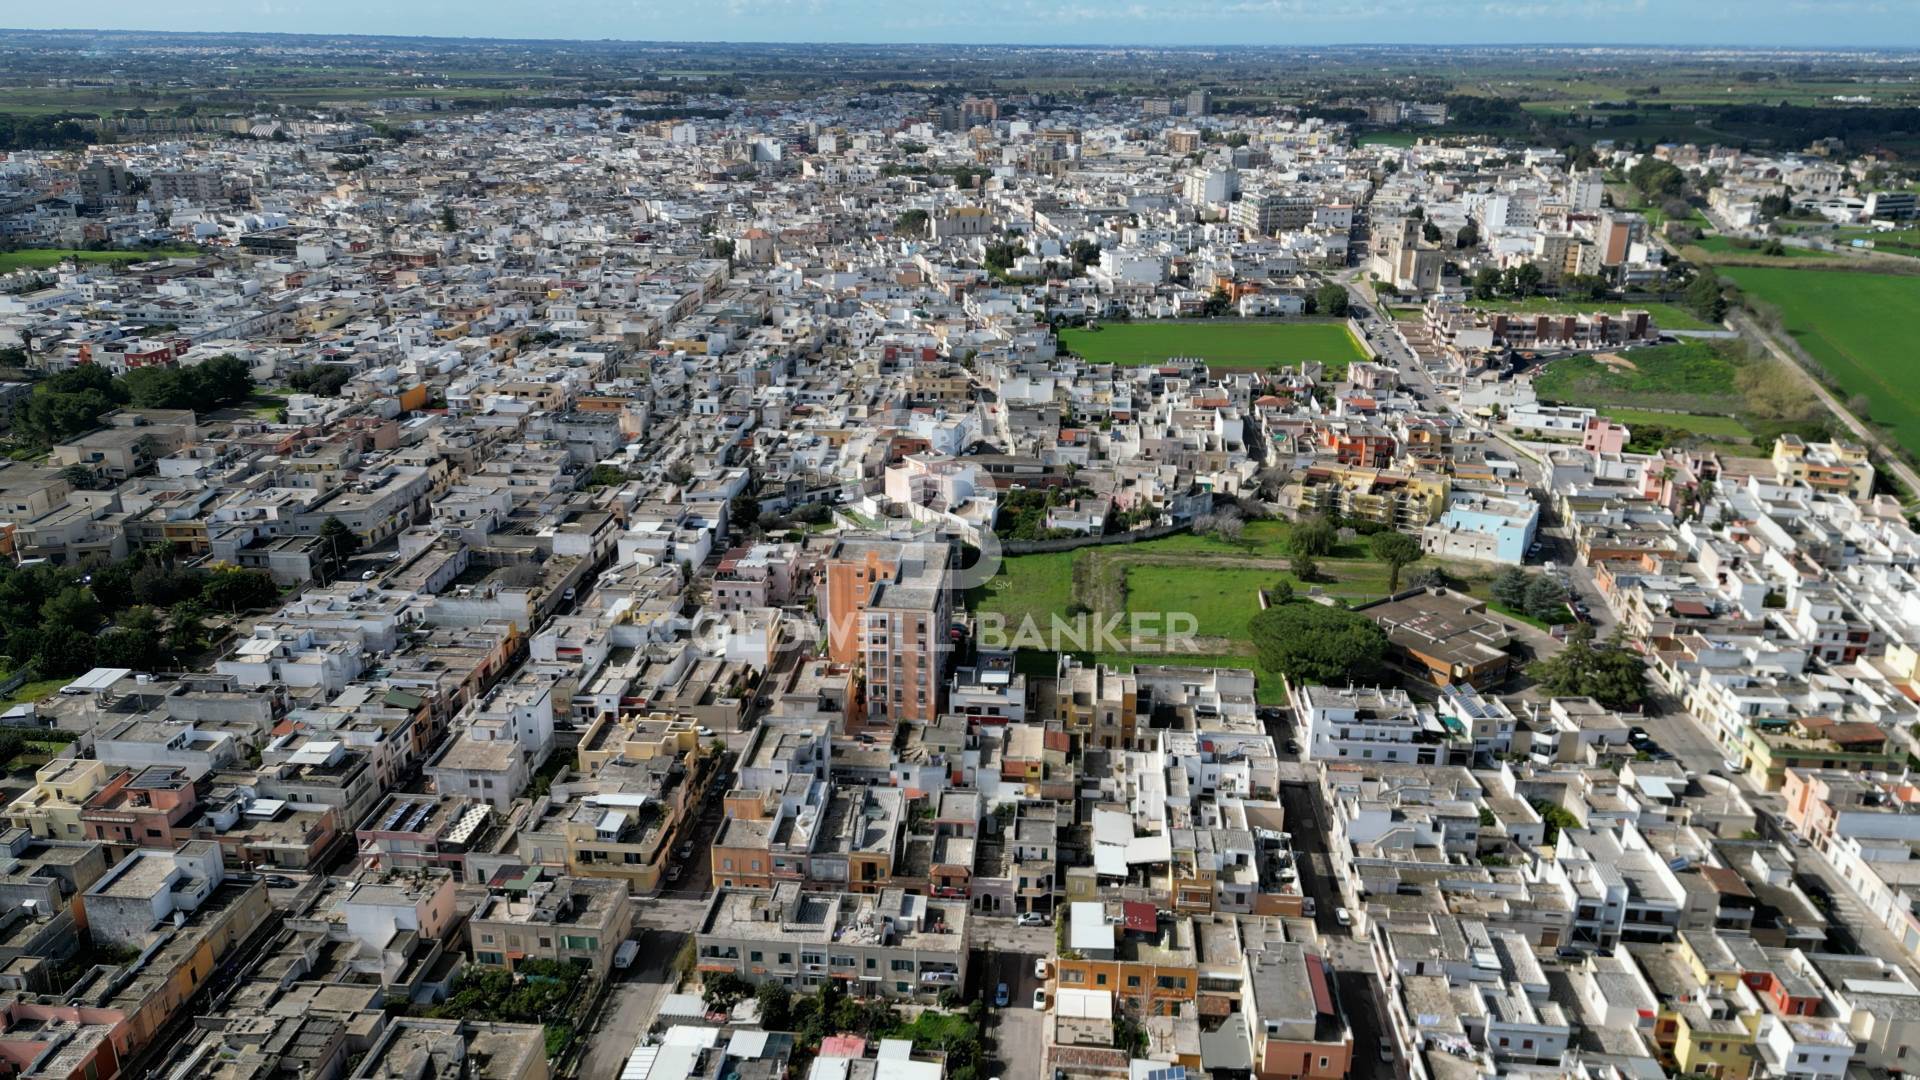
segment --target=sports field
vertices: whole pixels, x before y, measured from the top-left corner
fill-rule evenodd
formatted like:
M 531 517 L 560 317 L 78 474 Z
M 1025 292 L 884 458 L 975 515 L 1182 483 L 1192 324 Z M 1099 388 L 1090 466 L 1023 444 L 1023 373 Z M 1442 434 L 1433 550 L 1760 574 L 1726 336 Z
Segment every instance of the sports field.
M 1232 320 L 1104 323 L 1097 329 L 1068 329 L 1060 331 L 1061 344 L 1090 362 L 1135 366 L 1159 364 L 1173 357 L 1201 357 L 1216 368 L 1263 369 L 1314 361 L 1325 364 L 1330 375 L 1342 375 L 1351 362 L 1366 360 L 1366 354 L 1342 321 L 1304 322 L 1257 322 Z
M 1920 364 L 1915 364 L 1913 330 L 1920 325 L 1920 276 L 1739 267 L 1720 271 L 1751 296 L 1778 309 L 1785 328 L 1843 389 L 1842 399 L 1861 398 L 1867 401 L 1871 420 L 1888 427 L 1906 450 L 1920 454 Z
M 70 259 L 86 262 L 129 262 L 148 261 L 170 257 L 192 257 L 201 253 L 192 249 L 81 251 L 46 249 L 22 249 L 9 252 L 0 252 L 0 274 L 24 268 L 48 268 Z

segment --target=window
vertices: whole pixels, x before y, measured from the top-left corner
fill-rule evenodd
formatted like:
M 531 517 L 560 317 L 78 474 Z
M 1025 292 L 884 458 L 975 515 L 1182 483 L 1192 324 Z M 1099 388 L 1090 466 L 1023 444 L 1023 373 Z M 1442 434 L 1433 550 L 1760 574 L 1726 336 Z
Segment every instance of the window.
M 487 952 L 484 951 L 475 953 L 479 963 L 499 966 L 504 964 L 504 957 L 499 952 Z
M 729 870 L 733 869 L 733 860 L 729 857 L 722 860 L 724 870 Z
M 1106 986 L 1108 982 L 1108 976 L 1104 973 L 1098 973 L 1096 976 L 1096 986 Z
M 1141 978 L 1136 975 L 1129 975 L 1126 979 L 1126 986 L 1131 989 L 1140 987 L 1141 983 Z
M 491 933 L 482 934 L 482 944 L 491 944 L 495 943 L 495 936 Z
M 598 939 L 592 936 L 564 935 L 561 938 L 561 945 L 563 949 L 575 951 L 597 952 L 599 947 Z
M 784 965 L 790 965 L 793 961 L 792 954 L 783 952 L 778 955 L 778 963 Z
M 754 963 L 759 963 L 763 962 L 764 954 L 759 951 L 750 951 L 749 956 L 750 961 Z
M 147 838 L 158 838 L 163 835 L 161 830 L 149 828 L 145 830 Z

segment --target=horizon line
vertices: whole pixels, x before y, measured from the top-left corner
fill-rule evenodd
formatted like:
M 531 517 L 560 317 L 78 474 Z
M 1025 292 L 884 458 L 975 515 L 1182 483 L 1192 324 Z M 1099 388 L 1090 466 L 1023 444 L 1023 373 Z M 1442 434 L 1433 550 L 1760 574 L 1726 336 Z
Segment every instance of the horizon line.
M 160 29 L 137 27 L 59 27 L 37 28 L 0 26 L 0 34 L 134 34 L 176 36 L 242 36 L 288 38 L 355 38 L 385 40 L 605 45 L 680 46 L 779 46 L 1103 50 L 1138 50 L 1148 52 L 1210 51 L 1247 51 L 1277 49 L 1316 50 L 1326 49 L 1448 51 L 1475 49 L 1513 50 L 1546 49 L 1578 51 L 1617 50 L 1652 52 L 1704 49 L 1738 52 L 1847 53 L 1920 53 L 1920 44 L 1737 44 L 1678 40 L 1664 43 L 1543 41 L 1426 43 L 1383 41 L 1158 44 L 1143 42 L 1015 42 L 906 40 L 796 39 L 518 37 L 514 36 L 383 33 L 345 30 L 337 31 Z

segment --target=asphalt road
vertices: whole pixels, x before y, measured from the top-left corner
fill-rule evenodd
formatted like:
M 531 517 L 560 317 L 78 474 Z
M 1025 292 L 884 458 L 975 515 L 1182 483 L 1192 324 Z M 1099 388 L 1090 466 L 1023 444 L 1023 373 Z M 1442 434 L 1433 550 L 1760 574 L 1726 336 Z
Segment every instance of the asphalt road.
M 977 976 L 975 982 L 980 998 L 991 1003 L 997 986 L 1003 982 L 1009 989 L 1009 1005 L 996 1011 L 997 1022 L 992 1033 L 997 1045 L 993 1056 L 1002 1066 L 997 1075 L 1006 1080 L 1039 1080 L 1045 1074 L 1044 1013 L 1033 1007 L 1033 993 L 1046 984 L 1034 973 L 1034 963 L 1047 953 L 993 949 L 974 949 L 972 963 Z
M 672 987 L 671 965 L 683 946 L 685 934 L 650 930 L 640 932 L 640 949 L 633 966 L 620 974 L 607 1000 L 589 1031 L 584 1034 L 588 1047 L 580 1061 L 577 1074 L 582 1080 L 610 1080 L 619 1076 L 626 1059 L 653 1022 L 664 997 Z

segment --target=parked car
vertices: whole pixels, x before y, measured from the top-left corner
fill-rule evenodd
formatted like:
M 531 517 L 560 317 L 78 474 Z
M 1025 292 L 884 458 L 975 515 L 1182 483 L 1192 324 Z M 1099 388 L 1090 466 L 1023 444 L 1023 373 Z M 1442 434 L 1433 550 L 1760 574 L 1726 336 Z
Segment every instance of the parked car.
M 1008 985 L 1003 982 L 997 985 L 995 992 L 993 1001 L 995 1006 L 1003 1008 L 1009 1005 L 1010 1001 L 1010 991 Z
M 362 581 L 371 581 L 376 577 L 378 572 L 375 570 L 367 570 L 362 573 L 361 578 Z
M 1033 1008 L 1037 1011 L 1044 1011 L 1046 1008 L 1046 990 L 1042 988 L 1034 990 L 1033 999 Z
M 1048 919 L 1044 914 L 1037 912 L 1028 912 L 1020 915 L 1017 920 L 1017 924 L 1021 926 L 1043 926 L 1048 925 Z
M 1728 758 L 1723 761 L 1722 766 L 1727 773 L 1732 774 L 1739 774 L 1744 772 L 1746 767 L 1744 762 L 1740 760 L 1732 758 Z
M 629 967 L 637 956 L 640 945 L 638 939 L 628 939 L 619 946 L 613 959 L 613 965 L 618 969 L 625 969 Z
M 1394 1052 L 1392 1047 L 1388 1044 L 1382 1043 L 1379 1048 L 1379 1060 L 1384 1064 L 1392 1065 L 1394 1059 Z
M 679 881 L 683 875 L 683 867 L 679 865 L 674 865 L 669 868 L 667 874 L 667 879 L 670 883 Z
M 298 882 L 291 878 L 283 875 L 270 875 L 263 876 L 262 881 L 271 889 L 293 889 L 298 887 Z
M 1310 918 L 1316 917 L 1317 911 L 1317 903 L 1314 897 L 1308 896 L 1303 898 L 1302 905 L 1302 912 L 1305 917 Z
M 1048 966 L 1046 958 L 1036 958 L 1034 968 L 1035 977 L 1043 980 L 1047 978 L 1048 972 Z
M 697 726 L 696 731 L 697 735 L 702 738 L 712 738 L 715 734 L 714 730 L 706 726 Z
M 1350 912 L 1342 906 L 1334 908 L 1334 917 L 1337 924 L 1343 928 L 1350 928 L 1352 924 L 1352 918 Z
M 1297 754 L 1301 752 L 1301 745 L 1297 739 L 1289 738 L 1284 743 L 1285 751 L 1291 754 Z

